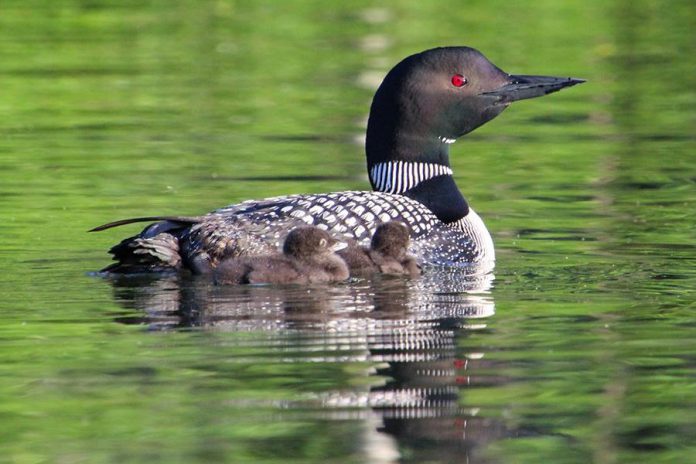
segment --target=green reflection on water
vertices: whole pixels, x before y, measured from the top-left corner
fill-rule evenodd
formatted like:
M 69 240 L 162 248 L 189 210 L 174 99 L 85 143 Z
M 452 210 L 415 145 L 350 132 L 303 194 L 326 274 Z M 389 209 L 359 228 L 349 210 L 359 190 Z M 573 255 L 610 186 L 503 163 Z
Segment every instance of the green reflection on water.
M 4 427 L 0 445 L 8 462 L 364 462 L 373 457 L 364 417 L 332 416 L 315 399 L 334 391 L 361 393 L 385 380 L 365 373 L 379 364 L 373 359 L 342 361 L 338 355 L 315 363 L 292 336 L 196 329 L 160 333 L 115 321 L 143 316 L 114 297 L 111 286 L 85 274 L 106 264 L 105 249 L 137 228 L 87 235 L 86 229 L 117 218 L 147 214 L 197 214 L 242 199 L 291 193 L 367 188 L 360 140 L 374 81 L 403 56 L 435 45 L 472 44 L 508 72 L 572 75 L 588 79 L 588 84 L 538 101 L 522 102 L 451 149 L 457 182 L 494 234 L 499 258 L 494 296 L 497 311 L 482 330 L 456 332 L 456 355 L 483 353 L 482 361 L 471 368 L 472 386 L 461 388 L 458 404 L 512 432 L 479 440 L 463 454 L 461 442 L 417 433 L 401 435 L 395 445 L 405 462 L 446 462 L 454 456 L 494 462 L 624 462 L 649 458 L 653 463 L 694 461 L 694 239 L 696 83 L 693 52 L 696 11 L 693 2 L 467 2 L 460 5 L 420 2 L 327 4 L 320 2 L 205 2 L 5 1 L 0 7 L 0 213 L 1 314 L 0 413 Z M 337 349 L 339 354 L 354 353 L 350 346 Z M 278 337 L 294 355 L 277 347 Z M 346 409 L 367 412 L 365 405 Z

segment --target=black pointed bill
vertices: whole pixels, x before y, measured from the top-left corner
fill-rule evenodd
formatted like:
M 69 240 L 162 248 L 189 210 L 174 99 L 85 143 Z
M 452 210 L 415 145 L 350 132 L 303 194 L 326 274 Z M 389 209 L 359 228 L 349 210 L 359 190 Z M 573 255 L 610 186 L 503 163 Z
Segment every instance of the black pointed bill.
M 510 75 L 508 83 L 494 90 L 482 93 L 482 95 L 492 96 L 496 96 L 500 98 L 500 103 L 509 103 L 515 101 L 537 97 L 561 90 L 561 89 L 585 82 L 585 80 L 576 78 L 565 78 L 545 76 Z

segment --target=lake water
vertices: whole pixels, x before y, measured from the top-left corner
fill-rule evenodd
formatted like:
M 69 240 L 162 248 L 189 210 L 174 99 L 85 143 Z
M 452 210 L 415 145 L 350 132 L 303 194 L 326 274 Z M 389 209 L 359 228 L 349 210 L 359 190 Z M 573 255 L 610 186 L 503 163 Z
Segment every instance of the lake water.
M 696 55 L 696 4 L 690 1 L 577 1 L 428 3 L 423 1 L 326 3 L 322 2 L 7 0 L 0 5 L 0 409 L 0 463 L 162 462 L 339 463 L 539 463 L 696 462 Z M 578 76 L 589 82 L 544 98 L 521 102 L 451 147 L 456 182 L 493 233 L 498 259 L 494 274 L 472 278 L 448 270 L 432 270 L 419 279 L 378 278 L 331 286 L 221 288 L 200 279 L 166 276 L 106 280 L 90 273 L 108 264 L 107 248 L 140 229 L 135 225 L 88 235 L 90 227 L 125 217 L 161 214 L 198 214 L 245 199 L 285 194 L 368 188 L 361 138 L 372 94 L 382 75 L 404 56 L 437 45 L 474 45 L 507 72 Z

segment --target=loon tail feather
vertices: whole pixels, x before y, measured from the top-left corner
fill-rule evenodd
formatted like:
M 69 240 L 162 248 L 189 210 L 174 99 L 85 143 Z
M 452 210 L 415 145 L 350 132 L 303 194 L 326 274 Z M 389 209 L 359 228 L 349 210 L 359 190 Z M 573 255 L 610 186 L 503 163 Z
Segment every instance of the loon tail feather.
M 122 274 L 128 274 L 150 272 L 176 271 L 182 269 L 182 254 L 179 241 L 180 237 L 193 225 L 201 222 L 202 218 L 198 217 L 170 216 L 149 216 L 122 220 L 102 225 L 90 231 L 99 231 L 127 224 L 150 221 L 159 221 L 150 224 L 139 234 L 123 240 L 108 251 L 116 262 L 104 268 L 102 272 Z
M 147 217 L 129 218 L 108 223 L 101 225 L 89 230 L 88 232 L 96 232 L 134 223 L 142 222 L 163 221 L 167 221 L 181 225 L 188 225 L 198 223 L 203 219 L 201 217 L 191 216 L 149 216 Z
M 179 270 L 182 265 L 178 238 L 170 233 L 164 232 L 150 237 L 136 236 L 127 238 L 118 244 L 112 247 L 109 251 L 117 262 L 105 267 L 102 272 L 125 274 L 144 272 L 151 272 Z

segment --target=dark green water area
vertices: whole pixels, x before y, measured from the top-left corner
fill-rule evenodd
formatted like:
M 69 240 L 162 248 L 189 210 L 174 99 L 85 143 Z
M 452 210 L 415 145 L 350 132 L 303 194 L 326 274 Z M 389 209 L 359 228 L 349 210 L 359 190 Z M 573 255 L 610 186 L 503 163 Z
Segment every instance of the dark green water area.
M 262 1 L 4 0 L 0 4 L 0 456 L 1 463 L 553 463 L 696 463 L 696 4 L 692 0 L 381 2 Z M 501 116 L 451 146 L 451 160 L 458 185 L 489 228 L 496 244 L 497 264 L 493 274 L 471 278 L 454 271 L 433 271 L 416 280 L 377 278 L 317 287 L 215 287 L 203 279 L 176 276 L 108 280 L 91 273 L 109 263 L 107 248 L 141 229 L 138 224 L 89 235 L 88 228 L 123 217 L 161 214 L 199 214 L 250 198 L 368 188 L 362 143 L 372 93 L 388 69 L 405 56 L 438 45 L 472 45 L 509 73 L 578 76 L 589 82 L 543 98 L 515 103 Z

